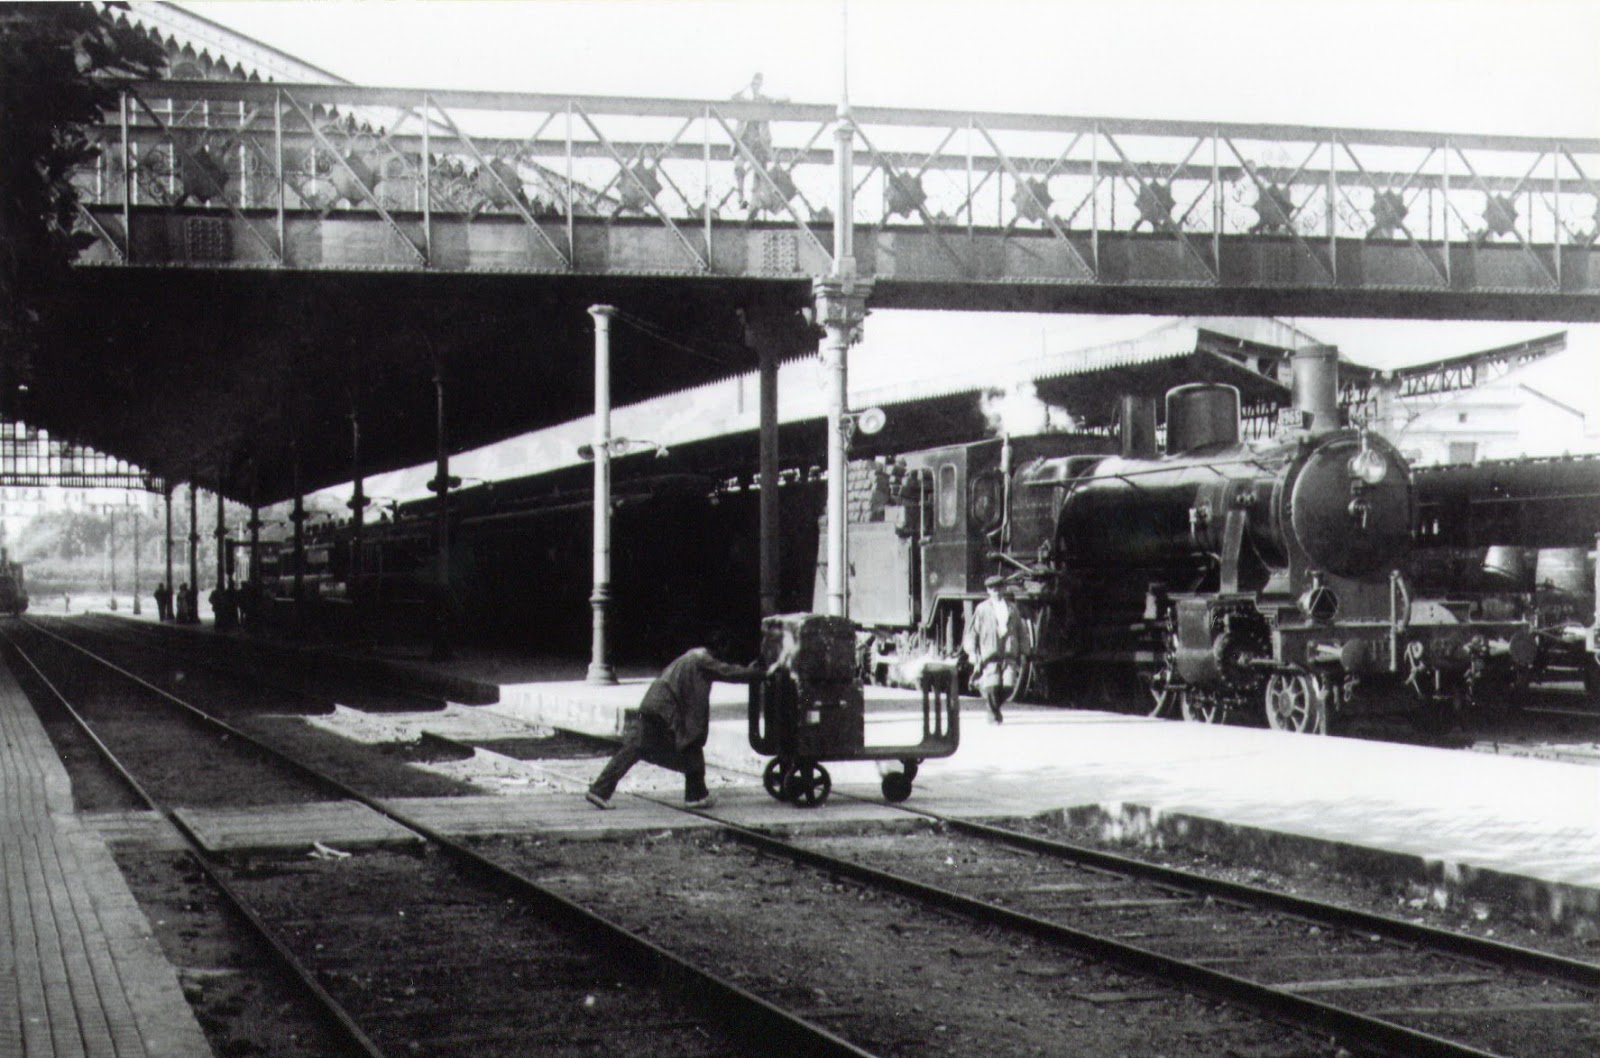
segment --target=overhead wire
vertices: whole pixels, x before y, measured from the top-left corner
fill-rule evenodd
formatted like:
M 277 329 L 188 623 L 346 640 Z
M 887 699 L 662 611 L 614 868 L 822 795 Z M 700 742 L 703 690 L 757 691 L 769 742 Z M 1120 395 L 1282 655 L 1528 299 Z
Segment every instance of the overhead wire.
M 677 350 L 729 369 L 736 369 L 736 365 L 723 355 L 684 343 L 653 322 L 621 309 L 614 309 L 615 318 L 629 325 L 645 336 Z

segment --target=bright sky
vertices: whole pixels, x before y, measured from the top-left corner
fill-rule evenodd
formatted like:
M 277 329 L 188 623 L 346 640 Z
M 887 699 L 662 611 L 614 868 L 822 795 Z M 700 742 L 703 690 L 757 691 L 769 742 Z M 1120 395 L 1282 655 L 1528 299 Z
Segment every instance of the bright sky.
M 1577 136 L 1600 136 L 1600 4 L 1593 0 L 853 0 L 848 9 L 851 98 L 861 104 L 1131 117 L 1153 117 Z M 806 103 L 838 100 L 844 7 L 841 0 L 365 0 L 275 0 L 182 5 L 360 84 L 725 99 L 762 70 L 768 94 Z

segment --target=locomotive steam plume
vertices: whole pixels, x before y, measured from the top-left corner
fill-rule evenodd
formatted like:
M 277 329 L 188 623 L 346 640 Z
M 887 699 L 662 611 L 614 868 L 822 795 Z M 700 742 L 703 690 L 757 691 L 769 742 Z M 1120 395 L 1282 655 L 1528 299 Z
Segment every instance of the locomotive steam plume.
M 1048 404 L 1038 397 L 1035 383 L 1031 380 L 1018 380 L 1003 388 L 989 389 L 980 398 L 980 409 L 991 432 L 1008 436 L 1021 436 L 1071 431 L 1076 427 L 1072 417 L 1065 409 Z

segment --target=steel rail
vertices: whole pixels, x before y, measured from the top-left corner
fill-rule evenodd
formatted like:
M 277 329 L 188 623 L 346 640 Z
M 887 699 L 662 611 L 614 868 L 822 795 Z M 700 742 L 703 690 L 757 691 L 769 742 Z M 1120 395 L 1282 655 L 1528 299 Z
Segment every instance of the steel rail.
M 1313 1028 L 1366 1044 L 1376 1044 L 1403 1058 L 1503 1058 L 1495 1053 L 1368 1016 L 1090 932 L 1083 931 L 901 875 L 811 850 L 707 812 L 672 806 L 717 823 L 726 834 L 764 852 L 845 877 L 989 924 L 1019 931 L 1040 940 L 1109 961 L 1173 984 L 1198 988 L 1303 1028 Z M 669 806 L 666 800 L 645 796 L 645 800 Z
M 757 1053 L 814 1058 L 878 1058 L 874 1054 L 700 967 L 609 919 L 542 886 L 524 874 L 487 857 L 415 819 L 219 719 L 77 643 L 27 619 L 22 623 L 68 646 L 245 743 L 253 749 L 292 767 L 324 788 L 358 802 L 452 855 L 460 862 L 508 888 L 544 914 L 607 947 L 616 955 L 647 964 L 657 986 L 675 993 Z
M 385 1054 L 365 1033 L 350 1014 L 318 981 L 314 972 L 298 959 L 247 904 L 244 899 L 217 871 L 199 836 L 173 809 L 159 804 L 92 729 L 84 718 L 5 628 L 0 628 L 0 635 L 50 692 L 101 757 L 140 800 L 174 827 L 186 844 L 189 856 L 229 905 L 249 926 L 256 937 L 270 948 L 281 964 L 313 998 L 321 1011 L 350 1043 L 372 1058 L 386 1058 Z
M 933 820 L 950 829 L 1057 859 L 1112 871 L 1165 886 L 1195 892 L 1234 904 L 1273 911 L 1340 928 L 1376 934 L 1500 967 L 1509 967 L 1554 977 L 1582 987 L 1600 988 L 1600 964 L 1593 963 L 1379 914 L 1153 864 L 1069 843 L 1025 834 L 1000 827 L 950 817 L 899 804 L 901 810 Z
M 264 676 L 254 671 L 261 661 L 242 652 L 235 654 L 236 666 L 230 668 L 229 663 L 204 657 L 159 640 L 169 637 L 134 634 L 129 636 L 123 628 L 113 630 L 96 623 L 95 634 L 116 641 L 133 649 L 152 651 L 179 658 L 196 667 L 237 679 L 245 667 L 250 668 L 250 677 L 256 686 L 266 686 L 319 704 L 340 705 L 337 695 L 327 695 Z M 416 699 L 431 704 L 448 701 L 446 697 L 375 680 L 371 685 L 375 690 L 395 697 Z

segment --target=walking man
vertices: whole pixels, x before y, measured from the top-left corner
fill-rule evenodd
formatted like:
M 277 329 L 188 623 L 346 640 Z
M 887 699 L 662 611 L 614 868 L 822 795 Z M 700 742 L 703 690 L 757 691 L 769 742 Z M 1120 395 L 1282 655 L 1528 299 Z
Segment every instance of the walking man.
M 1001 707 L 1008 698 L 1016 682 L 1022 645 L 1020 612 L 1008 596 L 1003 576 L 995 575 L 985 581 L 987 596 L 974 610 L 964 637 L 963 649 L 974 665 L 971 681 L 984 697 L 994 723 L 1004 722 Z
M 765 670 L 761 665 L 743 666 L 730 663 L 731 639 L 724 631 L 709 636 L 708 647 L 695 647 L 674 660 L 648 688 L 638 710 L 629 712 L 625 724 L 623 743 L 589 788 L 585 798 L 599 809 L 613 809 L 611 798 L 623 776 L 640 760 L 685 774 L 685 805 L 691 808 L 710 808 L 715 802 L 706 785 L 703 748 L 708 734 L 711 684 L 716 681 L 750 684 L 763 677 Z

